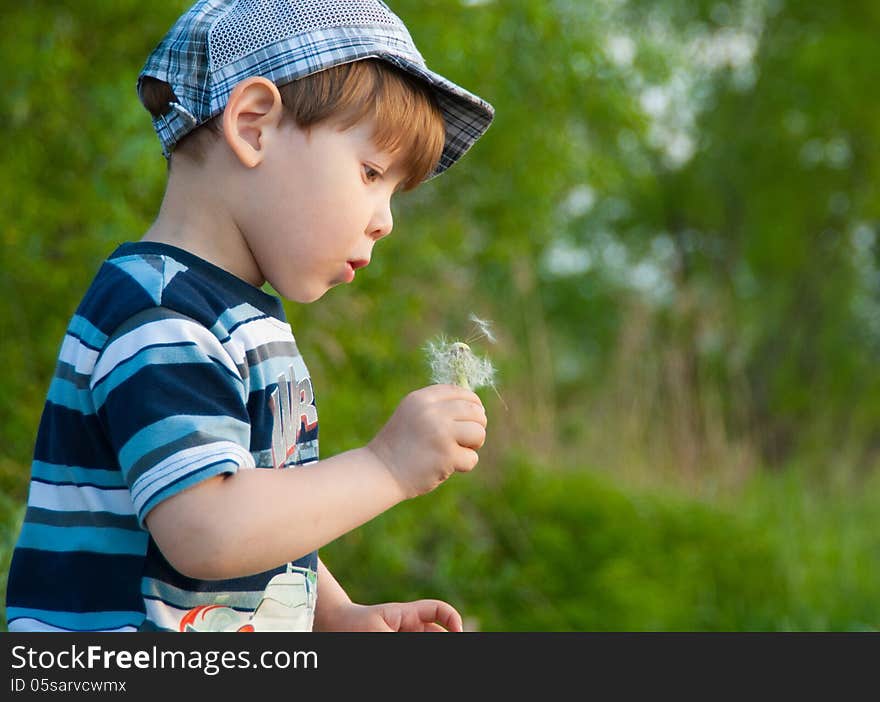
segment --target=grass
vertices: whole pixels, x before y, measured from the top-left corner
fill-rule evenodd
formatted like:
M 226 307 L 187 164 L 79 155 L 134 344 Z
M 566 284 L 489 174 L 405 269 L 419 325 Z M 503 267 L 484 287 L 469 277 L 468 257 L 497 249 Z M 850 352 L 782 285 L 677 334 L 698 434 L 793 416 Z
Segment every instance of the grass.
M 433 495 L 399 507 L 325 549 L 324 558 L 357 598 L 369 601 L 440 595 L 459 606 L 474 628 L 486 630 L 766 631 L 787 630 L 862 630 L 880 627 L 880 539 L 874 526 L 880 494 L 876 487 L 832 496 L 812 492 L 797 474 L 759 477 L 742 492 L 711 504 L 656 491 L 634 490 L 587 471 L 549 471 L 511 462 L 494 482 L 473 476 L 446 484 Z

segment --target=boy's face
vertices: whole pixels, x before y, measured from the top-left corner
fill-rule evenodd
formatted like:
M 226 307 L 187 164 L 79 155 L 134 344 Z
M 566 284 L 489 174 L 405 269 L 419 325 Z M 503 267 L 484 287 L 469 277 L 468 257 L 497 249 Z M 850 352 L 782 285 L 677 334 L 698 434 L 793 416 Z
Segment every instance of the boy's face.
M 250 173 L 240 224 L 242 232 L 262 274 L 279 294 L 293 301 L 310 302 L 318 299 L 334 285 L 353 281 L 356 269 L 369 264 L 374 244 L 392 230 L 391 198 L 405 174 L 394 161 L 394 154 L 378 149 L 372 140 L 372 124 L 359 124 L 342 132 L 331 123 L 321 123 L 305 131 L 294 125 L 282 125 L 275 134 L 263 162 Z

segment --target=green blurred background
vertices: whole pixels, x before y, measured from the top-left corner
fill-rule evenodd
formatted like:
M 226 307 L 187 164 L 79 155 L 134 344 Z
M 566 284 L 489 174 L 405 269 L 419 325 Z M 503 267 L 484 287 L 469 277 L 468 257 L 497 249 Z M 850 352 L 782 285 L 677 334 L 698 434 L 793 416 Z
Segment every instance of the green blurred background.
M 820 3 L 785 0 L 511 0 L 392 0 L 431 66 L 493 102 L 498 117 L 486 137 L 449 174 L 398 199 L 395 230 L 357 281 L 310 306 L 286 306 L 295 333 L 315 379 L 325 457 L 368 441 L 407 392 L 429 381 L 422 345 L 435 335 L 468 336 L 470 312 L 494 321 L 499 343 L 475 345 L 497 363 L 499 396 L 484 392 L 491 427 L 478 470 L 393 510 L 324 549 L 322 556 L 355 600 L 370 602 L 429 596 L 445 598 L 461 609 L 469 628 L 484 630 L 877 630 L 880 626 L 880 373 L 880 279 L 878 273 L 880 153 L 880 4 L 873 0 Z M 164 191 L 165 164 L 133 84 L 145 58 L 187 1 L 3 2 L 0 181 L 2 247 L 0 341 L 7 369 L 0 404 L 0 584 L 22 519 L 33 440 L 65 325 L 102 260 L 119 242 L 138 239 L 153 219 Z

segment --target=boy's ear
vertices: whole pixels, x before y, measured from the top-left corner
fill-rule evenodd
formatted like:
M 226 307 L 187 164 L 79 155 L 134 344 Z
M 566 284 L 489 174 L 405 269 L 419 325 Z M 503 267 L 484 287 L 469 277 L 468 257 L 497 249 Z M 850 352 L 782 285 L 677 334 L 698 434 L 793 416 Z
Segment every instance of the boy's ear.
M 240 82 L 233 89 L 223 113 L 222 124 L 224 137 L 227 143 L 241 163 L 249 168 L 256 167 L 265 157 L 265 138 L 267 131 L 277 127 L 281 120 L 283 112 L 282 100 L 277 87 L 272 81 L 262 77 L 251 77 Z

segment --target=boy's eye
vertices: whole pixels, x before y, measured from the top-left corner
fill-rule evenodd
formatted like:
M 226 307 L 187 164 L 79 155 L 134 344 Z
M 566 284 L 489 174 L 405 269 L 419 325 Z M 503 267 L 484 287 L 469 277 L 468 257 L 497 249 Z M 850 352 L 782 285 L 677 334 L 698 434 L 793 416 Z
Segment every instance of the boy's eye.
M 369 182 L 373 182 L 381 176 L 381 173 L 377 170 L 366 164 L 363 167 L 364 171 L 364 175 L 365 179 Z

